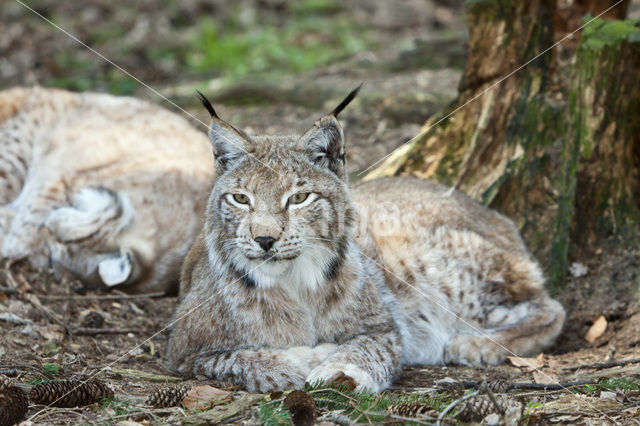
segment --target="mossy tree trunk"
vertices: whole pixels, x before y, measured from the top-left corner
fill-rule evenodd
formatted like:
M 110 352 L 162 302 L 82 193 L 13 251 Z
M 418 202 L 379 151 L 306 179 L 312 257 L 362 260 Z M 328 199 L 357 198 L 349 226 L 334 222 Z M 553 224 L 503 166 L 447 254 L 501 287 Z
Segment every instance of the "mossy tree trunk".
M 637 234 L 639 219 L 639 185 L 637 171 L 640 164 L 640 22 L 596 19 L 579 34 L 580 42 L 571 37 L 513 74 L 515 70 L 582 25 L 584 12 L 599 13 L 617 2 L 613 0 L 602 1 L 578 0 L 560 9 L 554 0 L 476 0 L 467 2 L 470 40 L 466 69 L 460 85 L 459 97 L 448 109 L 426 123 L 422 132 L 365 177 L 411 174 L 440 181 L 463 190 L 482 202 L 501 211 L 516 221 L 526 241 L 545 266 L 554 285 L 561 285 L 565 278 L 569 247 L 595 247 L 616 238 L 625 239 Z M 624 18 L 628 2 L 623 2 L 604 16 L 610 18 Z

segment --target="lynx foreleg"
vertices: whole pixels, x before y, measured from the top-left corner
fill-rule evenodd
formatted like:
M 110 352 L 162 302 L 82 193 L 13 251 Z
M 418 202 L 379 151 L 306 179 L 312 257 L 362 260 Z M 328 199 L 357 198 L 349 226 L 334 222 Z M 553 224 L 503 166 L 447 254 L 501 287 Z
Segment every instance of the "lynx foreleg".
M 400 339 L 394 329 L 374 334 L 359 335 L 340 345 L 335 352 L 311 372 L 307 378 L 307 382 L 311 384 L 322 382 L 335 382 L 362 391 L 376 392 L 384 389 L 390 385 L 400 366 L 401 358 L 401 346 Z
M 262 393 L 300 388 L 304 385 L 306 377 L 313 368 L 319 364 L 335 349 L 336 345 L 332 344 L 322 344 L 312 348 L 303 346 L 284 349 L 247 349 L 223 351 L 202 351 L 195 360 L 193 367 L 193 374 L 201 374 L 221 381 L 230 380 L 236 383 L 245 385 L 249 391 Z

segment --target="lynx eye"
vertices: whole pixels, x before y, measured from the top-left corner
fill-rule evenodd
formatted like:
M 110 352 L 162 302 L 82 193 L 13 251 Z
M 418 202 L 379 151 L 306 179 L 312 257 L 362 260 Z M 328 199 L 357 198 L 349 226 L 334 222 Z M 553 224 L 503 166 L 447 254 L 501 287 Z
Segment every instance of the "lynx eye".
M 302 203 L 309 197 L 310 193 L 304 193 L 300 192 L 302 193 L 297 193 L 291 196 L 289 199 L 292 204 L 300 204 Z
M 235 201 L 240 204 L 249 204 L 249 198 L 247 195 L 243 194 L 233 194 L 232 196 Z

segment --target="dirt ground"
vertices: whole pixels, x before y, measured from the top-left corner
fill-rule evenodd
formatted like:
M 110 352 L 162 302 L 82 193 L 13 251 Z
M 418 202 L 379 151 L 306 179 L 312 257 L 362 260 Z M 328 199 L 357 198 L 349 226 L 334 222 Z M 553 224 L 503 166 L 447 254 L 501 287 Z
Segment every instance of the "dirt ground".
M 222 2 L 142 0 L 133 8 L 118 8 L 119 2 L 93 0 L 77 5 L 47 0 L 27 3 L 85 40 L 93 29 L 108 29 L 116 21 L 122 28 L 121 50 L 115 49 L 111 35 L 93 38 L 93 46 L 203 121 L 207 116 L 192 96 L 194 88 L 204 89 L 216 103 L 220 116 L 251 133 L 286 133 L 302 131 L 330 109 L 354 86 L 364 81 L 362 96 L 342 114 L 348 144 L 347 161 L 354 176 L 417 133 L 424 120 L 454 99 L 464 60 L 465 39 L 464 18 L 460 0 L 407 1 L 391 9 L 385 0 L 347 2 L 330 15 L 372 29 L 365 48 L 309 70 L 273 77 L 242 75 L 231 78 L 187 68 L 178 59 L 157 63 L 148 52 L 161 45 L 183 46 L 189 26 L 196 25 L 201 14 L 231 15 Z M 144 402 L 155 389 L 181 382 L 162 367 L 167 325 L 177 298 L 157 295 L 130 296 L 120 292 L 77 292 L 78 282 L 56 282 L 48 271 L 36 271 L 25 262 L 3 262 L 0 272 L 0 372 L 26 387 L 47 380 L 98 378 L 116 391 L 112 400 L 79 408 L 54 408 L 31 404 L 26 418 L 34 424 L 84 423 L 97 424 L 218 423 L 255 424 L 266 419 L 262 406 L 279 406 L 280 395 L 249 397 L 239 388 L 201 378 L 186 382 L 190 385 L 208 384 L 233 392 L 229 401 L 202 412 L 177 408 L 151 408 Z M 408 366 L 390 391 L 391 402 L 427 400 L 436 411 L 413 421 L 432 422 L 446 406 L 487 381 L 502 406 L 518 405 L 517 415 L 478 417 L 475 421 L 535 424 L 640 424 L 640 250 L 602 247 L 592 257 L 574 258 L 566 288 L 555 292 L 568 311 L 566 326 L 557 343 L 527 365 L 514 361 L 498 367 Z M 83 89 L 62 78 L 71 75 L 75 83 L 86 81 L 87 89 L 125 93 L 161 102 L 142 86 L 127 87 L 124 79 L 110 77 L 111 67 L 15 2 L 8 2 L 0 13 L 5 30 L 0 32 L 0 88 L 36 84 Z M 352 408 L 330 405 L 325 397 L 316 399 L 319 418 L 330 423 L 345 424 L 344 413 L 361 421 L 400 422 L 403 416 L 370 416 Z M 239 8 L 258 9 L 278 26 L 289 3 L 283 0 L 241 1 Z M 379 401 L 369 407 L 371 412 L 388 410 Z M 637 14 L 640 9 L 635 1 L 630 10 Z M 590 342 L 585 338 L 590 331 L 596 337 Z

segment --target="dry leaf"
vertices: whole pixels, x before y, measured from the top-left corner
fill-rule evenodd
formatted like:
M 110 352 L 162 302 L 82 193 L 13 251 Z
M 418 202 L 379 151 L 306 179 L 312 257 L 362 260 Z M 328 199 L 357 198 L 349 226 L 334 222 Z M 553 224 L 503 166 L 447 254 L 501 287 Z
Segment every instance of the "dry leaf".
M 543 362 L 541 357 L 533 358 L 525 358 L 514 356 L 507 357 L 513 366 L 518 367 L 524 367 L 523 371 L 528 372 L 535 370 L 543 366 Z
M 553 372 L 547 371 L 537 370 L 533 372 L 533 376 L 535 383 L 542 384 L 558 384 L 559 380 L 557 376 Z
M 617 400 L 616 396 L 616 392 L 606 391 L 601 391 L 600 394 L 600 398 L 605 398 L 615 400 Z M 623 401 L 619 401 L 617 402 L 621 402 Z
M 182 402 L 185 407 L 190 409 L 193 408 L 198 408 L 204 410 L 208 409 L 223 402 L 228 402 L 232 400 L 231 392 L 222 390 L 208 385 L 204 385 L 200 386 L 192 387 Z
M 61 326 L 57 325 L 50 325 L 38 327 L 37 332 L 42 335 L 45 339 L 58 342 L 63 340 L 64 336 L 64 330 Z
M 600 314 L 588 331 L 585 336 L 585 340 L 590 343 L 594 342 L 597 339 L 606 331 L 607 326 L 607 322 L 604 316 Z

